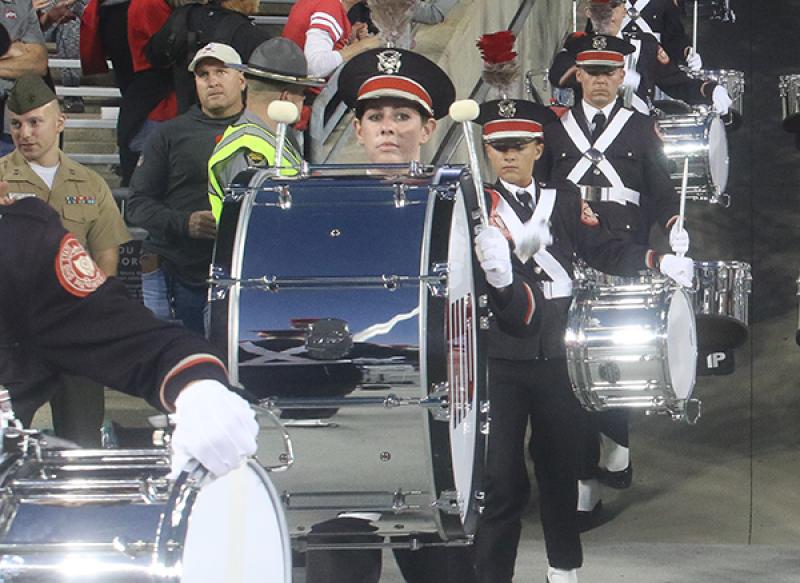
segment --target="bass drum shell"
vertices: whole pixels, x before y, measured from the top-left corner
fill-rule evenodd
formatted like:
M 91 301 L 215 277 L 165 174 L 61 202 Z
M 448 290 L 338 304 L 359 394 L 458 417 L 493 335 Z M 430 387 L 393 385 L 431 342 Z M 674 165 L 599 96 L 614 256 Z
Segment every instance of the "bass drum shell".
M 680 415 L 691 396 L 695 382 L 697 351 L 695 320 L 691 300 L 682 289 L 660 283 L 617 286 L 587 285 L 578 287 L 569 314 L 565 340 L 569 373 L 575 395 L 586 409 L 594 411 L 628 408 Z
M 358 168 L 336 167 L 337 176 L 328 176 L 321 166 L 311 178 L 281 180 L 254 178 L 245 195 L 225 201 L 212 270 L 220 283 L 212 286 L 210 338 L 228 352 L 229 369 L 247 391 L 277 408 L 290 427 L 296 460 L 290 470 L 272 476 L 283 494 L 292 536 L 305 537 L 314 526 L 325 523 L 325 532 L 335 534 L 340 515 L 368 517 L 380 538 L 422 532 L 452 539 L 472 536 L 477 521 L 486 436 L 480 432 L 486 421 L 486 360 L 479 320 L 488 315 L 488 307 L 478 299 L 486 288 L 472 254 L 474 221 L 465 199 L 475 197 L 471 179 L 460 167 L 440 169 L 432 176 L 386 178 L 360 174 Z M 450 402 L 446 411 L 436 405 L 442 395 Z M 226 286 L 230 279 L 257 283 Z M 281 455 L 276 446 L 261 458 Z
M 185 473 L 174 483 L 164 478 L 169 470 L 169 456 L 164 450 L 44 450 L 41 459 L 17 454 L 3 457 L 2 534 L 0 538 L 0 570 L 3 582 L 57 582 L 138 583 L 205 583 L 212 580 L 236 583 L 291 582 L 291 545 L 281 504 L 267 474 L 257 463 L 250 462 L 217 480 L 190 481 Z

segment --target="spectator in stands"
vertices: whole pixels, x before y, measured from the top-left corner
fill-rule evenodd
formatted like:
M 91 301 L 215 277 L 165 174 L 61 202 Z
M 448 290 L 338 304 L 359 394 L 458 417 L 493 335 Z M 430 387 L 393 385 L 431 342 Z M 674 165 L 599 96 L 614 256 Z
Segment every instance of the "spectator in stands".
M 146 48 L 147 58 L 156 67 L 172 69 L 179 114 L 187 111 L 197 100 L 194 79 L 187 67 L 199 49 L 212 42 L 230 45 L 246 63 L 255 48 L 271 37 L 265 29 L 257 27 L 248 17 L 257 13 L 258 0 L 213 0 L 207 4 L 192 3 L 179 7 L 174 5 L 174 12 L 160 30 L 153 35 Z
M 122 186 L 127 186 L 129 182 L 148 136 L 158 124 L 173 118 L 177 115 L 176 97 L 170 72 L 152 66 L 145 54 L 145 46 L 149 40 L 165 23 L 171 14 L 171 9 L 165 0 L 131 0 L 128 12 L 128 39 L 134 73 L 133 80 L 121 101 L 117 131 L 117 139 L 120 155 L 120 173 Z
M 433 25 L 442 23 L 451 9 L 458 3 L 458 0 L 420 0 L 415 10 L 411 20 L 414 23 Z M 372 22 L 370 15 L 370 10 L 366 3 L 360 2 L 348 11 L 348 18 L 353 25 L 356 23 L 363 23 L 367 25 L 368 29 L 371 34 L 375 34 L 379 31 Z
M 128 41 L 128 16 L 129 0 L 89 0 L 81 18 L 80 37 L 80 48 L 81 68 L 84 76 L 109 72 L 105 59 L 111 60 L 115 82 L 123 97 L 133 80 L 134 71 Z
M 356 55 L 379 46 L 377 37 L 370 35 L 364 26 L 353 29 L 347 17 L 348 11 L 364 0 L 298 0 L 292 8 L 283 32 L 283 36 L 295 42 L 304 52 L 308 65 L 309 76 L 327 77 L 340 65 Z
M 277 100 L 293 102 L 299 109 L 303 101 L 303 88 L 321 86 L 325 81 L 308 76 L 306 60 L 302 52 L 293 42 L 283 38 L 274 38 L 260 45 L 252 54 L 246 65 L 230 65 L 243 72 L 247 81 L 247 98 L 246 109 L 238 120 L 226 130 L 221 141 L 217 144 L 208 162 L 208 193 L 212 211 L 218 223 L 221 214 L 225 189 L 241 171 L 251 167 L 269 167 L 274 165 L 276 153 L 276 124 L 267 114 L 270 103 Z M 287 139 L 280 166 L 296 167 L 303 162 L 296 144 Z
M 207 287 L 206 282 L 216 234 L 216 223 L 211 212 L 207 192 L 207 164 L 215 145 L 227 127 L 237 120 L 243 108 L 244 75 L 229 67 L 225 63 L 241 64 L 241 58 L 231 46 L 211 42 L 197 52 L 189 67 L 194 75 L 199 104 L 191 107 L 189 111 L 159 126 L 153 133 L 147 143 L 132 178 L 127 215 L 129 222 L 148 231 L 142 261 L 144 302 L 159 318 L 181 320 L 186 326 L 203 334 Z
M 19 78 L 8 98 L 7 106 L 10 113 L 11 133 L 16 150 L 0 160 L 0 180 L 8 183 L 10 192 L 34 194 L 51 205 L 60 215 L 65 228 L 72 232 L 105 275 L 116 275 L 119 245 L 127 241 L 130 237 L 108 187 L 102 178 L 91 170 L 73 161 L 60 150 L 58 142 L 65 121 L 55 94 L 39 75 L 28 74 Z M 87 379 L 53 374 L 45 383 L 49 386 L 41 390 L 57 395 L 52 402 L 54 428 L 57 434 L 85 446 L 98 446 L 104 411 L 103 386 Z M 67 271 L 74 274 L 74 280 L 66 283 L 76 286 L 76 295 L 84 292 L 80 287 L 82 263 L 77 258 L 68 267 Z M 40 402 L 28 403 L 26 407 L 16 400 L 15 405 L 24 423 L 28 424 Z
M 36 10 L 42 30 L 48 42 L 55 42 L 56 48 L 56 57 L 63 59 L 78 59 L 80 55 L 79 39 L 80 27 L 80 17 L 84 10 L 88 0 L 59 0 L 54 3 L 52 0 L 33 0 L 33 5 Z M 80 70 L 72 68 L 60 68 L 61 83 L 68 87 L 77 87 L 80 83 Z M 82 113 L 84 109 L 83 99 L 79 96 L 65 96 L 62 101 L 62 109 L 67 113 Z
M 0 57 L 0 108 L 5 109 L 6 98 L 16 79 L 28 73 L 43 75 L 47 74 L 47 52 L 39 23 L 30 0 L 3 0 L 3 8 L 0 12 L 0 25 L 3 44 L 9 46 Z M 5 114 L 3 120 L 3 132 L 0 138 L 0 156 L 5 155 L 14 149 L 9 133 L 9 127 Z

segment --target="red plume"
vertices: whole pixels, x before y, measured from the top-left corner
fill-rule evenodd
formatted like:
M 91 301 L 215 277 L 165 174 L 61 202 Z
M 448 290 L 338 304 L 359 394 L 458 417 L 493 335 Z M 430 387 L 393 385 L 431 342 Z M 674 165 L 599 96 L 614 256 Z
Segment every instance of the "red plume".
M 494 33 L 482 35 L 476 44 L 480 51 L 484 62 L 482 77 L 486 83 L 494 87 L 504 94 L 509 92 L 511 84 L 519 75 L 519 65 L 517 61 L 517 54 L 513 49 L 516 38 L 513 32 L 507 30 Z

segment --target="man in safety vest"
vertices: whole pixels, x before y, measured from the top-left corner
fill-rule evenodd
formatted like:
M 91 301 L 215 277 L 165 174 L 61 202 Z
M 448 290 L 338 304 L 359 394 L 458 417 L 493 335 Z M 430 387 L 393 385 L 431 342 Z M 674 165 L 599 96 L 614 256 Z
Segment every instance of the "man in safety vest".
M 208 191 L 212 211 L 218 223 L 221 214 L 225 188 L 230 184 L 238 173 L 250 167 L 268 167 L 274 164 L 276 145 L 276 123 L 268 117 L 267 112 L 270 103 L 277 100 L 290 101 L 300 108 L 304 100 L 303 88 L 324 86 L 325 80 L 307 77 L 307 62 L 301 49 L 289 39 L 275 38 L 264 42 L 254 50 L 247 64 L 239 65 L 231 63 L 226 64 L 243 72 L 247 82 L 247 106 L 241 117 L 226 130 L 213 152 L 208 163 L 209 186 Z M 299 149 L 288 139 L 284 151 L 282 165 L 295 167 L 303 161 Z

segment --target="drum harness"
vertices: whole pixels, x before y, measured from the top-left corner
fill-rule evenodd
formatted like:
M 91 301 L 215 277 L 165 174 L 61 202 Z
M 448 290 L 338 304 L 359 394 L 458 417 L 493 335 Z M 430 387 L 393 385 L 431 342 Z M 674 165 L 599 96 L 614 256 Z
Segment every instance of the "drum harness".
M 620 29 L 625 30 L 631 23 L 635 23 L 643 33 L 648 33 L 652 35 L 660 42 L 661 40 L 661 33 L 653 31 L 645 19 L 641 17 L 641 13 L 649 4 L 651 0 L 639 0 L 634 2 L 632 7 L 628 8 Z
M 639 206 L 640 192 L 625 187 L 621 178 L 613 166 L 605 156 L 605 151 L 617 138 L 627 122 L 633 115 L 632 111 L 624 109 L 619 109 L 594 144 L 590 144 L 574 117 L 571 110 L 562 118 L 562 124 L 573 143 L 582 154 L 581 158 L 566 178 L 575 184 L 580 186 L 580 181 L 593 164 L 600 171 L 611 184 L 609 200 L 621 204 L 629 202 Z
M 544 248 L 533 255 L 535 261 L 549 277 L 552 281 L 542 281 L 538 282 L 546 299 L 552 299 L 572 296 L 572 278 L 557 259 Z M 529 221 L 541 221 L 549 223 L 555 205 L 557 193 L 555 189 L 537 189 L 537 199 L 535 203 L 533 215 Z M 516 233 L 520 232 L 523 227 L 522 223 L 518 216 L 503 197 L 499 197 L 499 201 L 494 210 L 501 218 L 512 238 L 516 240 Z

